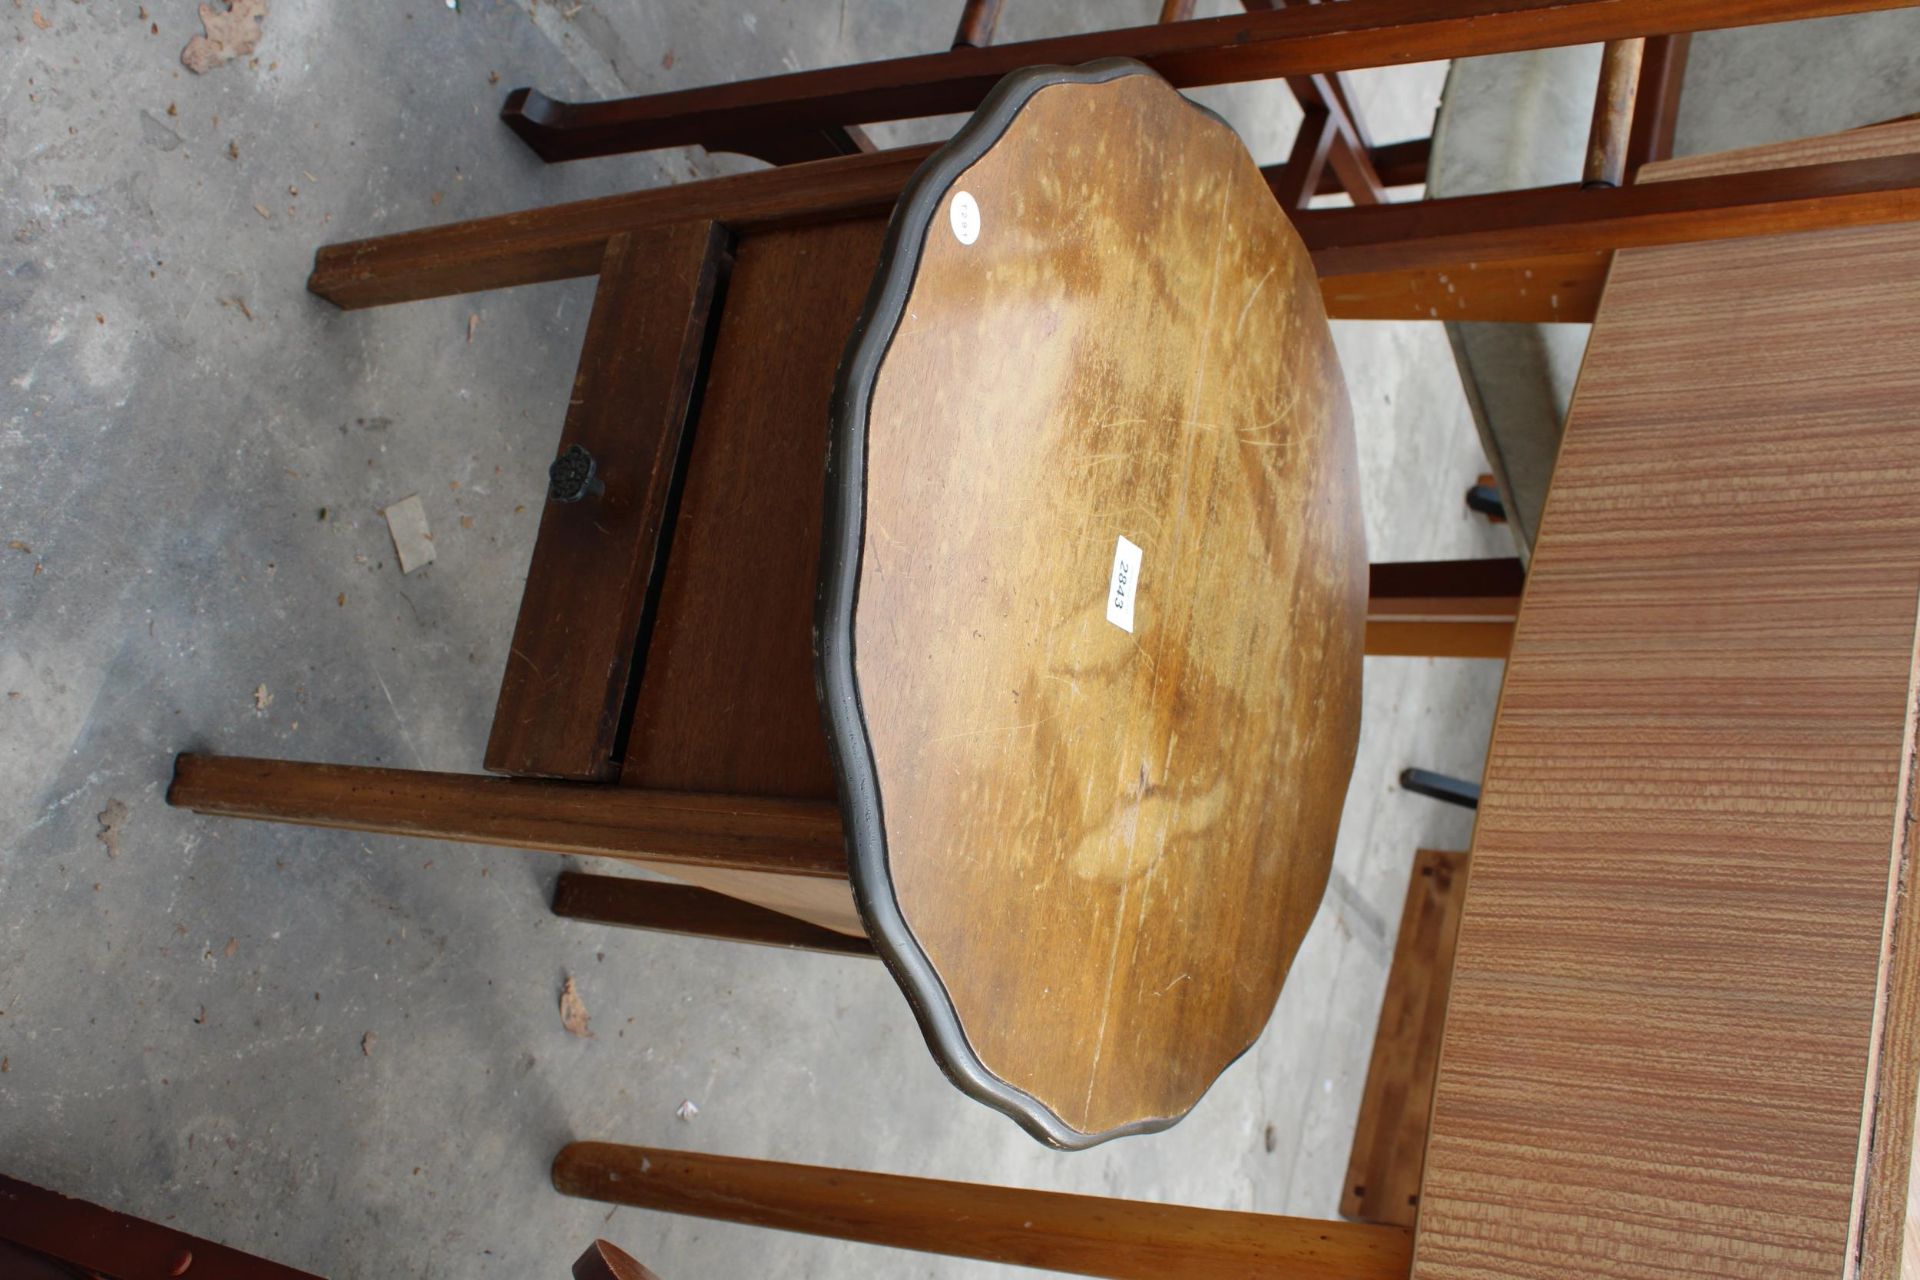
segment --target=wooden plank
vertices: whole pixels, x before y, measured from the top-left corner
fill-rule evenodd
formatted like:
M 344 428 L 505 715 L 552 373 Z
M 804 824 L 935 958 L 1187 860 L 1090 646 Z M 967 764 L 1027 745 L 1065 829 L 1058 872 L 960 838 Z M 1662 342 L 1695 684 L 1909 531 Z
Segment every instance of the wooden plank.
M 670 794 L 614 786 L 189 754 L 178 755 L 167 803 L 203 813 L 550 851 L 634 859 L 664 866 L 728 869 L 839 880 L 847 875 L 836 806 L 755 796 Z
M 1352 1219 L 1412 1227 L 1416 1219 L 1432 1101 L 1462 902 L 1467 885 L 1468 854 L 1423 849 L 1417 853 L 1411 873 L 1353 1141 L 1339 1212 Z
M 814 688 L 812 634 L 827 427 L 834 375 L 873 273 L 885 224 L 874 220 L 758 235 L 741 241 L 687 464 L 687 475 L 622 775 L 627 786 L 827 799 L 836 795 Z
M 1412 656 L 1466 658 L 1504 658 L 1509 650 L 1526 575 L 1517 559 L 1494 559 L 1372 564 L 1364 651 L 1371 656 Z
M 1417 657 L 1471 659 L 1505 659 L 1510 651 L 1514 627 L 1511 622 L 1481 622 L 1444 619 L 1419 621 L 1369 620 L 1365 628 L 1364 651 L 1370 657 Z
M 1903 283 L 1920 277 L 1920 227 L 1888 225 L 1624 252 L 1616 260 L 1576 394 L 1535 553 L 1489 756 L 1434 1110 L 1414 1272 L 1419 1277 L 1837 1276 L 1890 1276 L 1898 1268 L 1920 1063 L 1920 921 L 1911 896 L 1915 605 L 1920 586 L 1920 447 L 1911 407 L 1920 397 L 1920 318 Z M 1842 134 L 1828 141 L 1671 165 L 1687 175 L 1846 153 L 1863 142 Z
M 609 242 L 557 453 L 581 447 L 593 456 L 605 492 L 578 501 L 545 503 L 485 755 L 486 769 L 505 774 L 596 780 L 617 775 L 615 748 L 632 676 L 643 611 L 658 557 L 663 521 L 708 329 L 715 289 L 727 252 L 726 234 L 713 222 L 689 223 L 638 238 L 622 234 Z
M 903 201 L 873 303 L 847 356 L 834 428 L 820 622 L 821 694 L 846 790 L 852 874 L 875 939 L 955 1083 L 1057 1146 L 1080 1146 L 1176 1121 L 1261 1032 L 1324 890 L 1357 739 L 1367 562 L 1349 401 L 1307 255 L 1237 135 L 1152 76 L 1120 68 L 1028 72 L 999 101 L 1014 117 L 978 116 Z M 977 238 L 953 230 L 969 203 L 979 218 Z
M 1330 315 L 1336 318 L 1587 319 L 1604 270 L 1604 254 L 1617 247 L 1672 243 L 1920 217 L 1920 173 L 1911 157 L 1890 157 L 1745 176 L 1736 183 L 1676 181 L 1653 187 L 1587 190 L 1572 186 L 1349 209 L 1300 211 L 1295 221 L 1312 250 Z M 308 288 L 346 308 L 355 308 L 595 273 L 609 236 L 709 217 L 739 231 L 855 217 L 884 218 L 909 175 L 932 149 L 917 148 L 757 172 L 323 247 Z M 1270 182 L 1282 182 L 1284 170 L 1268 169 Z M 1528 271 L 1549 282 L 1537 292 Z
M 40 1258 L 10 1256 L 9 1242 L 64 1265 L 46 1269 L 46 1275 L 95 1276 L 102 1280 L 146 1280 L 150 1277 L 191 1275 L 196 1280 L 319 1280 L 314 1276 L 217 1243 L 0 1175 L 0 1267 L 8 1276 L 44 1274 L 34 1269 Z
M 1584 189 L 1575 185 L 1357 208 L 1301 211 L 1293 216 L 1322 277 L 1416 270 L 1462 273 L 1470 264 L 1841 227 L 1896 223 L 1920 218 L 1920 157 L 1910 153 L 1610 188 Z
M 1323 294 L 1330 316 L 1341 319 L 1402 320 L 1459 320 L 1529 323 L 1590 323 L 1596 312 L 1611 252 L 1589 251 L 1564 256 L 1463 263 L 1398 271 L 1322 276 Z
M 634 234 L 691 221 L 712 220 L 743 236 L 775 228 L 888 216 L 905 182 L 936 147 L 918 146 L 777 168 L 551 206 L 320 247 L 307 289 L 347 310 L 589 275 L 599 271 L 608 239 L 619 233 Z
M 558 1153 L 551 1168 L 554 1187 L 562 1193 L 609 1203 L 1068 1273 L 1135 1280 L 1243 1280 L 1251 1275 L 1289 1280 L 1405 1280 L 1408 1262 L 1408 1233 L 1404 1229 L 952 1182 L 600 1143 L 574 1141 Z
M 1692 36 L 1683 34 L 1648 38 L 1627 149 L 1628 181 L 1634 180 L 1643 166 L 1650 162 L 1669 158 L 1672 153 L 1685 72 L 1689 57 Z
M 1295 5 L 1280 9 L 879 61 L 598 103 L 570 104 L 541 98 L 539 135 L 520 130 L 546 159 L 566 159 L 685 145 L 725 149 L 776 133 L 807 133 L 824 127 L 972 111 L 1003 77 L 1022 67 L 1069 64 L 1116 56 L 1142 60 L 1177 87 L 1268 79 L 1668 33 L 1900 7 L 1911 0 L 1448 0 L 1368 0 L 1364 3 Z
M 559 875 L 551 907 L 558 916 L 601 924 L 785 948 L 840 954 L 873 956 L 873 947 L 864 937 L 852 937 L 719 893 L 694 887 L 632 878 L 595 875 L 568 871 Z

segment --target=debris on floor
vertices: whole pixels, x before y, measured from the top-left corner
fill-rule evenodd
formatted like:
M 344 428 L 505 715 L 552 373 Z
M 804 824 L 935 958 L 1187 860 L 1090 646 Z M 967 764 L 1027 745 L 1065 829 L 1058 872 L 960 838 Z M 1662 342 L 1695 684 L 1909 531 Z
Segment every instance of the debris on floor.
M 109 856 L 117 858 L 120 850 L 119 840 L 122 827 L 129 811 L 126 805 L 117 798 L 110 798 L 105 807 L 97 816 L 99 827 L 97 838 L 106 848 Z
M 700 1109 L 696 1103 L 691 1100 L 683 1100 L 676 1109 L 676 1117 L 682 1121 L 690 1123 L 693 1118 L 698 1115 Z
M 260 24 L 267 11 L 265 0 L 233 0 L 222 8 L 223 0 L 199 4 L 199 15 L 206 33 L 192 37 L 181 54 L 181 63 L 196 74 L 203 74 L 237 57 L 252 53 L 262 35 Z
M 361 1042 L 363 1056 L 370 1057 L 374 1046 L 377 1041 L 377 1035 L 373 1030 L 368 1030 L 363 1035 Z
M 252 696 L 257 710 L 263 711 L 272 705 L 274 699 L 272 694 L 263 683 L 257 686 Z
M 568 975 L 565 980 L 559 1003 L 560 1014 L 564 1029 L 572 1035 L 583 1038 L 596 1038 L 589 1026 L 589 1014 L 578 992 L 574 977 Z
M 435 550 L 424 507 L 416 493 L 387 508 L 384 512 L 403 574 L 409 574 L 435 561 Z

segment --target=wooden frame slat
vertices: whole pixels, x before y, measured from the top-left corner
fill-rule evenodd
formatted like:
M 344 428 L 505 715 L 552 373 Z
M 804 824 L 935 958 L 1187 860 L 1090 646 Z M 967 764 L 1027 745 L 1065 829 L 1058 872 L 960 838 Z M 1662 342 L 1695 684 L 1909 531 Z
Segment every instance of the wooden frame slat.
M 1025 66 L 1080 63 L 1111 56 L 1137 57 L 1178 87 L 1274 78 L 1900 7 L 1905 0 L 1448 0 L 1352 0 L 1348 3 L 1307 5 L 916 56 L 597 103 L 561 103 L 525 88 L 510 94 L 501 117 L 545 159 L 554 161 L 686 145 L 763 154 L 771 139 L 839 126 L 971 111 L 1004 75 Z
M 837 807 L 829 802 L 655 792 L 616 786 L 192 754 L 178 756 L 167 803 L 202 813 L 540 850 L 641 860 L 653 864 L 761 872 L 783 876 L 845 880 L 846 868 Z
M 593 1142 L 573 1142 L 558 1152 L 552 1167 L 553 1184 L 562 1194 L 630 1206 L 916 1250 L 1120 1280 L 1240 1280 L 1255 1275 L 1300 1280 L 1404 1280 L 1409 1268 L 1410 1233 L 1399 1227 L 1347 1223 L 896 1176 Z

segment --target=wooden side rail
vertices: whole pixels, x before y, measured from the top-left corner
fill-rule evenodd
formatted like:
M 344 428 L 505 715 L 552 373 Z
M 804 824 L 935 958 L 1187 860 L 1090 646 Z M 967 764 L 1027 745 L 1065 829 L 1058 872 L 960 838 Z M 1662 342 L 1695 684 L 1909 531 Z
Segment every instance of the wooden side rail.
M 1178 87 L 1276 78 L 1900 7 L 1903 0 L 1448 0 L 1368 0 L 1364 3 L 1298 5 L 1221 17 L 935 53 L 597 103 L 564 104 L 524 88 L 511 93 L 501 117 L 547 161 L 689 145 L 761 155 L 834 129 L 873 122 L 972 111 L 1003 76 L 1024 66 L 1079 63 L 1110 56 L 1137 57 Z
M 1518 559 L 1379 563 L 1371 566 L 1365 652 L 1375 656 L 1422 656 L 1468 658 L 1504 658 L 1510 646 L 1526 574 Z
M 572 1142 L 557 1155 L 552 1168 L 553 1184 L 563 1195 L 875 1244 L 1077 1274 L 1133 1280 L 1239 1280 L 1252 1275 L 1290 1280 L 1404 1280 L 1410 1268 L 1411 1234 L 1403 1228 L 1285 1217 L 813 1167 L 592 1142 Z
M 548 851 L 642 860 L 650 864 L 763 872 L 781 876 L 845 880 L 846 868 L 837 806 L 829 802 L 664 793 L 616 786 L 191 754 L 178 756 L 167 803 L 202 813 Z
M 1300 211 L 1293 217 L 1312 251 L 1330 314 L 1334 317 L 1588 320 L 1613 249 L 1920 219 L 1920 156 L 1906 155 L 1593 190 L 1568 186 L 1356 208 Z M 793 166 L 567 204 L 324 247 L 317 254 L 308 289 L 348 309 L 595 274 L 611 236 L 708 218 L 741 233 L 796 223 L 884 217 L 928 148 L 911 148 Z M 1477 282 L 1499 280 L 1490 291 Z

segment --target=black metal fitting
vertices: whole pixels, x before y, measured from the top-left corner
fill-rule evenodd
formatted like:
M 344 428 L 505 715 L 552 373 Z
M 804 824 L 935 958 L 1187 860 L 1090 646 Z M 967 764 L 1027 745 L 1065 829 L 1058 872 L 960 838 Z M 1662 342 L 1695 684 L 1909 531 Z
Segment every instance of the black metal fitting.
M 549 470 L 549 500 L 560 503 L 573 503 L 590 496 L 597 496 L 605 492 L 604 481 L 597 476 L 597 460 L 580 445 L 574 444 L 552 463 Z

